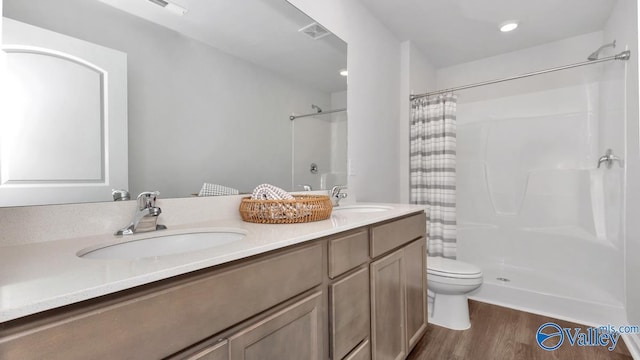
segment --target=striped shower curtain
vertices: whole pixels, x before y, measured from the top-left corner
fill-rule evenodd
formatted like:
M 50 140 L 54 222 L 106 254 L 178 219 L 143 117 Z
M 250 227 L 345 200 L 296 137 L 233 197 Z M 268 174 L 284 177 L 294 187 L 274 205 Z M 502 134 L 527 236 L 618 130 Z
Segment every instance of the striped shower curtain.
M 427 220 L 427 251 L 430 256 L 441 256 L 455 259 L 456 255 L 456 107 L 457 96 L 452 94 L 445 94 L 436 96 L 421 98 L 412 101 L 410 137 L 410 199 L 413 204 L 426 204 Z

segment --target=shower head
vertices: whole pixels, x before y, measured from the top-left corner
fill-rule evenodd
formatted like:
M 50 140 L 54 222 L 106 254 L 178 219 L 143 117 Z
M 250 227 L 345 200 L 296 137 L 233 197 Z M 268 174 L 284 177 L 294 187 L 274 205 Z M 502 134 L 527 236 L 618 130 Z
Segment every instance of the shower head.
M 318 106 L 314 104 L 313 105 L 312 103 L 311 108 L 316 110 L 317 113 L 321 113 L 322 111 L 322 109 Z
M 597 60 L 599 56 L 600 52 L 606 48 L 610 47 L 615 48 L 616 43 L 615 39 L 612 43 L 610 43 L 603 45 L 594 52 L 593 53 L 589 55 L 588 60 L 591 61 Z

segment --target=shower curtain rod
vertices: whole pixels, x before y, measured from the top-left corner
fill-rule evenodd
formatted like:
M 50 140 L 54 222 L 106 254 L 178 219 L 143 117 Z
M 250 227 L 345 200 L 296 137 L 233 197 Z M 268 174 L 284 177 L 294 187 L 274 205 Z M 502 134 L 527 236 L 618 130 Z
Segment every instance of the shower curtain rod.
M 625 61 L 630 59 L 631 53 L 628 49 L 618 54 L 600 59 L 594 60 L 590 60 L 582 62 L 549 69 L 533 72 L 523 74 L 500 79 L 493 80 L 467 85 L 420 94 L 413 95 L 409 96 L 411 101 L 419 98 L 461 90 L 509 81 L 533 76 L 557 71 L 593 64 L 614 60 L 621 60 Z
M 342 112 L 347 110 L 346 108 L 342 108 L 340 109 L 330 110 L 326 111 L 322 111 L 314 113 L 307 114 L 301 115 L 292 115 L 289 117 L 291 121 L 296 120 L 294 119 L 312 116 L 328 114 L 339 112 Z

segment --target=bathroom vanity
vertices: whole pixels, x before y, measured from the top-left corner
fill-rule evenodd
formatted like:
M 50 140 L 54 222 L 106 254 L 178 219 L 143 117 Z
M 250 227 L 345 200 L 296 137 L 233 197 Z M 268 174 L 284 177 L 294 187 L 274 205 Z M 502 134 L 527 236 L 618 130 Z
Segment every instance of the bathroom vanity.
M 224 220 L 207 226 L 233 226 L 247 231 L 242 250 L 223 254 L 219 250 L 197 255 L 176 256 L 180 259 L 102 260 L 71 258 L 63 265 L 62 256 L 50 263 L 48 275 L 36 280 L 43 289 L 40 302 L 36 297 L 17 305 L 3 299 L 0 329 L 0 359 L 216 359 L 296 360 L 304 359 L 404 359 L 425 332 L 427 323 L 425 234 L 426 216 L 419 206 L 402 205 L 383 212 L 336 211 L 330 220 L 304 224 L 282 225 L 264 225 L 244 223 L 238 220 Z M 93 288 L 84 280 L 64 297 L 59 293 L 47 295 L 46 281 L 73 281 L 71 270 L 99 275 Z M 72 248 L 81 243 L 80 239 L 60 244 L 62 248 Z M 0 295 L 10 296 L 11 284 L 0 288 Z M 38 246 L 53 246 L 48 243 L 28 245 L 33 253 Z M 100 244 L 107 237 L 90 240 Z M 191 261 L 185 267 L 178 262 Z

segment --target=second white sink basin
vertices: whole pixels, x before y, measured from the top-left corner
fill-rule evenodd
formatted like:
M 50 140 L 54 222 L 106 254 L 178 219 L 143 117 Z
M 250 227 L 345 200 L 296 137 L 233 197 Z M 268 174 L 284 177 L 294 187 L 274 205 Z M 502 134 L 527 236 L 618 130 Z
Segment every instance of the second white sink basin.
M 374 212 L 379 212 L 388 211 L 394 208 L 381 205 L 366 205 L 341 205 L 333 208 L 333 212 L 344 212 L 342 213 L 351 212 L 363 213 Z
M 129 241 L 97 248 L 94 247 L 82 250 L 77 254 L 80 258 L 95 259 L 131 259 L 155 257 L 179 254 L 193 251 L 202 250 L 225 245 L 240 240 L 246 236 L 246 232 L 242 230 L 230 229 L 226 229 L 218 231 L 197 232 L 169 235 L 163 235 L 159 234 L 153 237 Z

